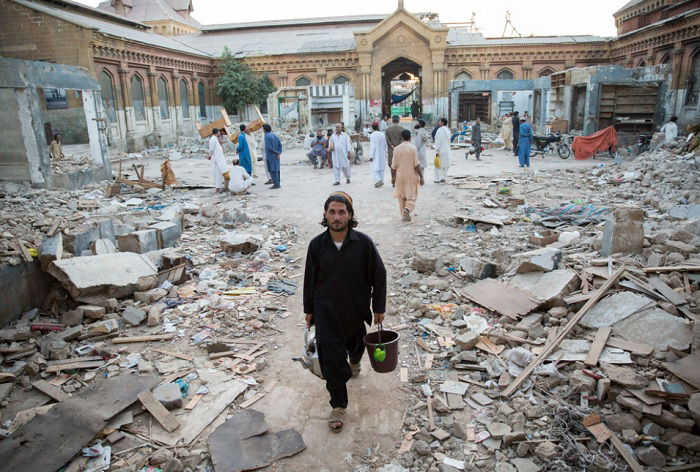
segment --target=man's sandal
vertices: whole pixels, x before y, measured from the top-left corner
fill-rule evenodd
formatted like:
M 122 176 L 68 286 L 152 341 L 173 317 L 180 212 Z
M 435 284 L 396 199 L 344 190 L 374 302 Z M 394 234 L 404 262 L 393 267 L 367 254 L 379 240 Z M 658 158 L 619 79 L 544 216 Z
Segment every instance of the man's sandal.
M 343 420 L 345 413 L 345 408 L 333 408 L 328 420 L 328 425 L 331 431 L 335 433 L 338 433 L 342 431 L 344 424 Z
M 350 364 L 352 372 L 352 376 L 353 378 L 358 377 L 361 371 L 361 365 L 360 363 L 354 364 L 352 363 Z

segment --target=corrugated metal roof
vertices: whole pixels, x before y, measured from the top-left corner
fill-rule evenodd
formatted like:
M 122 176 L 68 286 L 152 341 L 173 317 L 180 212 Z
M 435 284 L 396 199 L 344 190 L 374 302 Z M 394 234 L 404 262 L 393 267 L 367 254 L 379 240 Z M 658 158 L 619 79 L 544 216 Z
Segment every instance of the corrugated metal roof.
M 380 15 L 362 15 L 335 17 L 328 17 L 278 20 L 235 23 L 206 25 L 202 27 L 202 31 L 211 31 L 241 29 L 266 28 L 273 27 L 300 26 L 326 24 L 359 23 L 375 22 L 378 23 L 385 19 L 390 14 L 384 14 Z
M 134 0 L 132 9 L 129 11 L 128 18 L 135 19 L 139 21 L 153 21 L 168 20 L 175 21 L 198 28 L 202 25 L 193 18 L 186 19 L 179 15 L 171 5 L 165 0 Z M 113 0 L 106 0 L 98 5 L 98 9 L 114 13 L 116 11 L 113 5 Z
M 470 33 L 467 28 L 449 28 L 447 41 L 449 46 L 491 46 L 533 44 L 564 44 L 581 43 L 604 42 L 608 40 L 608 38 L 590 35 L 572 36 L 542 36 L 538 37 L 534 36 L 530 37 L 510 38 L 486 38 L 480 33 Z
M 191 46 L 215 56 L 221 56 L 225 45 L 238 57 L 326 52 L 354 51 L 355 47 L 354 32 L 368 30 L 374 26 L 370 25 L 364 27 L 355 25 L 338 25 L 331 27 L 302 27 L 278 29 L 231 31 L 233 32 L 206 33 L 179 36 L 178 39 Z
M 10 0 L 16 3 L 32 9 L 89 29 L 94 29 L 105 34 L 122 38 L 141 43 L 185 53 L 208 57 L 209 54 L 192 46 L 171 38 L 139 29 L 105 21 L 95 17 L 41 4 L 28 0 Z

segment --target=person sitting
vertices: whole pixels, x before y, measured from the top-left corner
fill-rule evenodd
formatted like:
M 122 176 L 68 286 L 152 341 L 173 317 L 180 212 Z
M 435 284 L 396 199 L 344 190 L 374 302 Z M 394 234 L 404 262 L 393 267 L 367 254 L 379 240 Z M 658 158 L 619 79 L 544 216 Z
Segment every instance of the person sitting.
M 239 195 L 246 194 L 248 193 L 248 188 L 253 184 L 253 180 L 249 173 L 241 166 L 238 158 L 234 158 L 232 162 L 233 166 L 229 172 L 230 179 L 228 183 L 228 188 L 231 193 Z
M 321 129 L 318 129 L 315 136 L 311 141 L 309 145 L 310 151 L 307 156 L 313 165 L 316 170 L 318 167 L 318 160 L 320 157 L 321 163 L 321 168 L 323 168 L 325 155 L 326 155 L 326 140 Z
M 369 125 L 369 123 L 366 123 L 364 127 L 362 132 L 365 137 L 369 137 L 371 133 L 372 135 L 373 130 Z
M 453 133 L 450 139 L 450 142 L 454 142 L 455 138 L 459 136 L 466 136 L 469 129 L 469 127 L 467 121 L 464 121 L 462 131 Z

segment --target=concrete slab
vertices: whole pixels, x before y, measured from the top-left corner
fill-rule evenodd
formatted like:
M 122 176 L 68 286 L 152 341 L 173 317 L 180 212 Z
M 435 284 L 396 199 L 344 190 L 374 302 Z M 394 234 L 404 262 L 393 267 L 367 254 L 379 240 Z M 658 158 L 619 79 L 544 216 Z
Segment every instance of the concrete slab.
M 135 231 L 129 234 L 117 237 L 118 245 L 120 251 L 127 252 L 131 252 L 141 254 L 148 252 L 159 250 L 158 237 L 156 229 L 146 229 L 148 230 Z
M 560 303 L 561 298 L 577 288 L 579 279 L 576 273 L 568 269 L 560 269 L 547 272 L 534 272 L 515 275 L 507 284 L 517 287 L 530 293 L 542 305 L 555 305 Z
M 143 291 L 151 288 L 156 281 L 157 269 L 144 255 L 126 252 L 91 256 L 55 261 L 51 265 L 48 272 L 61 282 L 63 286 L 75 300 L 93 304 L 100 300 L 107 298 L 122 298 L 130 295 L 137 290 Z
M 611 326 L 625 319 L 633 314 L 650 307 L 656 304 L 652 300 L 644 296 L 631 292 L 618 292 L 602 300 L 593 306 L 589 312 L 582 318 L 579 324 L 588 328 L 597 328 Z
M 651 345 L 658 351 L 664 351 L 671 347 L 680 350 L 688 349 L 693 338 L 693 332 L 684 319 L 673 315 L 659 308 L 652 308 L 630 316 L 613 326 L 613 333 L 629 341 Z
M 516 273 L 543 272 L 548 272 L 556 269 L 562 257 L 562 250 L 547 247 L 518 254 L 512 257 L 517 267 Z
M 644 219 L 644 212 L 640 207 L 626 207 L 614 208 L 612 217 L 606 221 L 603 236 L 601 254 L 604 258 L 614 253 L 635 254 L 641 254 L 643 248 L 644 236 L 644 231 L 643 227 Z

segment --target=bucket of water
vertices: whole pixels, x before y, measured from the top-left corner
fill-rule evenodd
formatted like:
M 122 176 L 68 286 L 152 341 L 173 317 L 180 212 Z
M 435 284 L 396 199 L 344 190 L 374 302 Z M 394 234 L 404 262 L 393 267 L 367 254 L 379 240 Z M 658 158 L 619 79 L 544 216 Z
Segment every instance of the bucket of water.
M 378 331 L 367 333 L 363 339 L 373 369 L 379 373 L 385 373 L 392 372 L 396 367 L 398 363 L 398 357 L 399 333 L 389 330 L 384 330 L 380 323 Z

